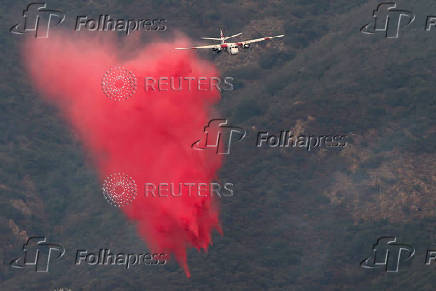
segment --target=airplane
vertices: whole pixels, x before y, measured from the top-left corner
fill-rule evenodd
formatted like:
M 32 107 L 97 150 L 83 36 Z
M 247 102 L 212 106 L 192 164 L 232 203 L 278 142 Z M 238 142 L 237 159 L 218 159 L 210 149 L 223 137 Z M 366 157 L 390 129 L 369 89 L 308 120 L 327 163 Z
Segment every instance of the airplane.
M 196 49 L 210 49 L 216 53 L 220 53 L 224 50 L 231 55 L 235 55 L 239 53 L 239 48 L 249 49 L 251 43 L 254 43 L 272 39 L 275 38 L 281 38 L 285 35 L 280 35 L 269 37 L 264 37 L 245 41 L 239 42 L 230 43 L 224 42 L 228 39 L 236 37 L 243 33 L 239 33 L 231 36 L 225 37 L 223 34 L 222 29 L 220 29 L 220 38 L 202 37 L 202 39 L 220 41 L 220 44 L 201 46 L 186 48 L 176 48 L 177 50 Z

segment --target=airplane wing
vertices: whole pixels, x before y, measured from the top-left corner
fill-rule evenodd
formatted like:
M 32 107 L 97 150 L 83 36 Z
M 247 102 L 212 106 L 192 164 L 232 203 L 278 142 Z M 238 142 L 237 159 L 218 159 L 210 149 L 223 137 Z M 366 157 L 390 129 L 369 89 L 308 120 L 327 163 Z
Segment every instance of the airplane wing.
M 275 36 L 269 37 L 264 37 L 256 39 L 249 40 L 241 42 L 238 42 L 238 45 L 241 45 L 254 43 L 263 41 L 268 40 L 275 38 L 281 38 L 285 36 L 283 35 L 279 35 Z
M 186 48 L 174 48 L 178 50 L 195 49 L 210 49 L 217 48 L 215 49 L 221 48 L 221 45 L 219 44 L 215 45 L 211 45 L 201 46 Z

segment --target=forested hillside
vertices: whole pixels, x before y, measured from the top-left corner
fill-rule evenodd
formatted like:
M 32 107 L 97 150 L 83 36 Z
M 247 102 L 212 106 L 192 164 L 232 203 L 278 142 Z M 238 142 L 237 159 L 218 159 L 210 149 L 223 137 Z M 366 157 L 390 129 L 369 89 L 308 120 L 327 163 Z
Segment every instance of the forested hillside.
M 436 2 L 423 0 L 416 3 L 397 1 L 399 7 L 416 13 L 415 23 L 405 28 L 398 39 L 386 39 L 383 34 L 367 35 L 360 33 L 360 28 L 371 20 L 378 1 L 346 0 L 238 1 L 82 1 L 78 2 L 50 1 L 49 6 L 73 16 L 65 20 L 72 25 L 75 16 L 108 14 L 121 17 L 151 16 L 167 18 L 167 32 L 142 33 L 139 40 L 145 44 L 159 38 L 172 38 L 177 31 L 188 35 L 197 44 L 202 44 L 201 36 L 217 36 L 221 27 L 227 35 L 243 32 L 243 39 L 280 34 L 286 35 L 283 40 L 257 44 L 235 56 L 202 51 L 198 55 L 215 63 L 222 75 L 234 77 L 235 90 L 223 92 L 216 114 L 249 131 L 245 142 L 233 144 L 231 155 L 226 157 L 218 178 L 235 184 L 235 197 L 220 200 L 220 217 L 224 235 L 214 234 L 214 244 L 206 254 L 192 250 L 187 253 L 192 276 L 189 280 L 175 261 L 163 267 L 125 269 L 105 266 L 97 268 L 73 265 L 75 253 L 70 252 L 50 273 L 11 270 L 9 261 L 20 254 L 21 246 L 29 236 L 41 234 L 71 250 L 109 248 L 120 251 L 140 251 L 146 248 L 122 212 L 106 203 L 102 195 L 96 172 L 77 138 L 55 109 L 41 100 L 31 85 L 22 64 L 20 53 L 23 38 L 9 33 L 9 28 L 19 21 L 27 2 L 6 0 L 1 3 L 2 19 L 0 38 L 2 66 L 0 70 L 0 194 L 1 259 L 0 290 L 50 290 L 63 287 L 75 290 L 180 290 L 263 290 L 433 290 L 435 266 L 425 266 L 425 253 L 436 241 L 433 229 L 436 222 L 435 121 L 436 93 L 436 31 L 425 32 L 425 17 L 436 13 Z M 342 150 L 322 149 L 311 152 L 288 148 L 256 148 L 256 132 L 265 131 L 279 134 L 283 129 L 308 135 L 346 135 L 347 145 Z M 401 242 L 412 244 L 416 250 L 416 257 L 403 265 L 398 273 L 361 269 L 360 262 L 371 254 L 371 248 L 380 236 L 397 236 Z M 129 36 L 119 36 L 121 41 Z

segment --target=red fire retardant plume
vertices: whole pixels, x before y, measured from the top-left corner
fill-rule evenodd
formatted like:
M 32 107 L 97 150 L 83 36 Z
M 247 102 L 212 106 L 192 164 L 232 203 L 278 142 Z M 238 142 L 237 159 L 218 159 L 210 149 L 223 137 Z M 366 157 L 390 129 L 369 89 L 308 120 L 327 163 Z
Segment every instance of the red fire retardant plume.
M 190 274 L 187 264 L 186 249 L 192 247 L 206 250 L 211 241 L 212 228 L 220 231 L 218 212 L 212 195 L 188 195 L 188 187 L 183 187 L 182 197 L 163 197 L 145 196 L 145 183 L 175 183 L 177 192 L 179 183 L 211 183 L 221 165 L 221 158 L 213 151 L 192 150 L 191 145 L 202 136 L 204 127 L 210 119 L 211 106 L 220 99 L 219 91 L 214 86 L 211 90 L 204 80 L 198 91 L 197 81 L 192 81 L 189 89 L 188 80 L 178 83 L 179 77 L 217 77 L 217 71 L 211 63 L 199 59 L 189 51 L 178 51 L 173 48 L 189 45 L 186 40 L 181 39 L 173 42 L 161 42 L 143 46 L 137 43 L 121 50 L 113 38 L 82 36 L 69 37 L 51 33 L 49 39 L 27 39 L 23 50 L 25 63 L 32 81 L 42 97 L 50 103 L 55 104 L 81 140 L 88 154 L 97 168 L 102 182 L 105 177 L 113 173 L 124 173 L 133 178 L 137 186 L 137 197 L 131 204 L 121 208 L 127 217 L 137 225 L 138 231 L 152 251 L 171 253 L 183 267 L 189 278 Z M 136 76 L 136 92 L 125 101 L 116 101 L 107 97 L 102 91 L 102 77 L 113 66 L 122 66 Z M 169 91 L 153 91 L 150 87 L 147 93 L 144 88 L 145 78 L 175 77 L 175 88 L 180 90 L 171 90 L 170 85 L 162 87 Z

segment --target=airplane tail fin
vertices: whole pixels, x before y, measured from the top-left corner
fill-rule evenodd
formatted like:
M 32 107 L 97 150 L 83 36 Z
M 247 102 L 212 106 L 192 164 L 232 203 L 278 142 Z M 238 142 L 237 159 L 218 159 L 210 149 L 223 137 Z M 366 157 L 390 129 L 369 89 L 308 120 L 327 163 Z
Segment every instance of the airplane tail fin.
M 231 35 L 233 36 L 224 37 L 224 41 L 225 40 L 236 37 L 242 35 L 242 33 L 237 33 L 239 34 Z
M 220 27 L 220 36 L 219 38 L 207 37 L 201 37 L 201 39 L 210 40 L 212 40 L 221 41 L 223 44 L 225 40 L 236 37 L 242 34 L 243 33 L 239 33 L 231 36 L 225 37 L 223 33 L 223 31 Z

